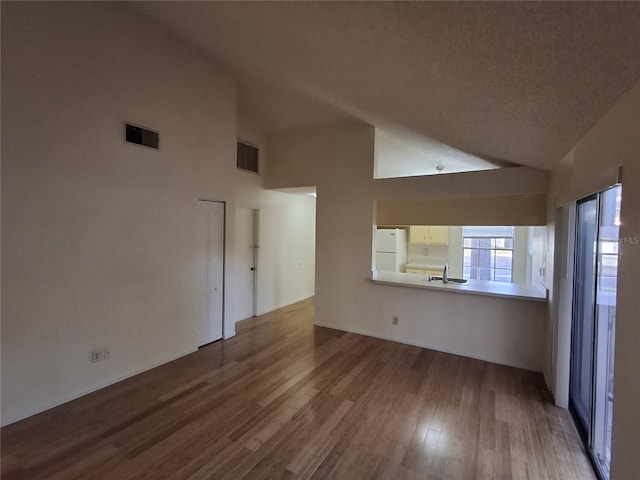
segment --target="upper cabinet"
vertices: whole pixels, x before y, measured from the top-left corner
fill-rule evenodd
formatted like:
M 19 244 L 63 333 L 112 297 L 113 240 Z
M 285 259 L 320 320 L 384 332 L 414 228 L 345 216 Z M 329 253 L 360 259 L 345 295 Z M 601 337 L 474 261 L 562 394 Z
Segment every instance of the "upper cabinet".
M 409 243 L 416 244 L 427 244 L 448 245 L 448 226 L 410 226 Z
M 449 230 L 448 226 L 429 226 L 429 234 L 428 239 L 430 240 L 426 243 L 446 245 L 448 244 L 448 230 Z
M 410 226 L 409 237 L 409 243 L 415 244 L 418 243 L 427 243 L 429 236 L 429 226 Z

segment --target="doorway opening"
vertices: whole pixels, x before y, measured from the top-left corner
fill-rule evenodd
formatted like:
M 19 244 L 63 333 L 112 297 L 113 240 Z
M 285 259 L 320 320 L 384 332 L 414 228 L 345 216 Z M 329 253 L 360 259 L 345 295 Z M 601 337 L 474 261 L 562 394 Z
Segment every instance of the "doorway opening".
M 237 247 L 236 256 L 236 260 L 238 264 L 237 306 L 236 319 L 241 320 L 255 316 L 257 311 L 257 269 L 259 248 L 257 234 L 259 231 L 259 210 L 247 208 L 236 208 L 236 243 Z

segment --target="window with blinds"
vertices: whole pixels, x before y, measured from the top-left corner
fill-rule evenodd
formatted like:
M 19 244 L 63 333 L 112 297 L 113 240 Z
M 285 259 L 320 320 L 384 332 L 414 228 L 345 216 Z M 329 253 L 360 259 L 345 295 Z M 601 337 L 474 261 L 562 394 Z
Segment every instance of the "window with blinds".
M 463 227 L 463 278 L 495 281 L 512 283 L 514 239 L 514 227 Z

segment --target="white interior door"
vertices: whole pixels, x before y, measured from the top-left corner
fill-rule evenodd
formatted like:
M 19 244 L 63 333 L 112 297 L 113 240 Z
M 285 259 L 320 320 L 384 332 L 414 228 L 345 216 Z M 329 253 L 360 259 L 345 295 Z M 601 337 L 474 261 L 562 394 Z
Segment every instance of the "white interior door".
M 255 274 L 255 249 L 254 220 L 257 210 L 242 208 L 236 209 L 236 251 L 238 266 L 237 319 L 244 319 L 254 316 Z
M 197 307 L 196 311 L 198 324 L 198 342 L 199 346 L 221 339 L 223 335 L 224 261 L 224 223 L 225 205 L 220 202 L 198 201 L 197 208 L 197 244 L 198 274 Z

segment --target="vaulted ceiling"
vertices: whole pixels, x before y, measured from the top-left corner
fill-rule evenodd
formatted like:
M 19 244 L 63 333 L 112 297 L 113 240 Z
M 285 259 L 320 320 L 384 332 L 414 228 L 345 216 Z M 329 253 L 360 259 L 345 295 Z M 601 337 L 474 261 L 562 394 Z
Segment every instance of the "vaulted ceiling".
M 232 72 L 238 80 L 241 106 L 255 118 L 268 133 L 348 118 L 361 120 L 382 129 L 394 142 L 413 141 L 416 149 L 428 156 L 429 151 L 480 159 L 500 165 L 512 163 L 552 169 L 624 92 L 640 79 L 640 3 L 506 2 L 136 2 L 136 11 L 201 49 Z

